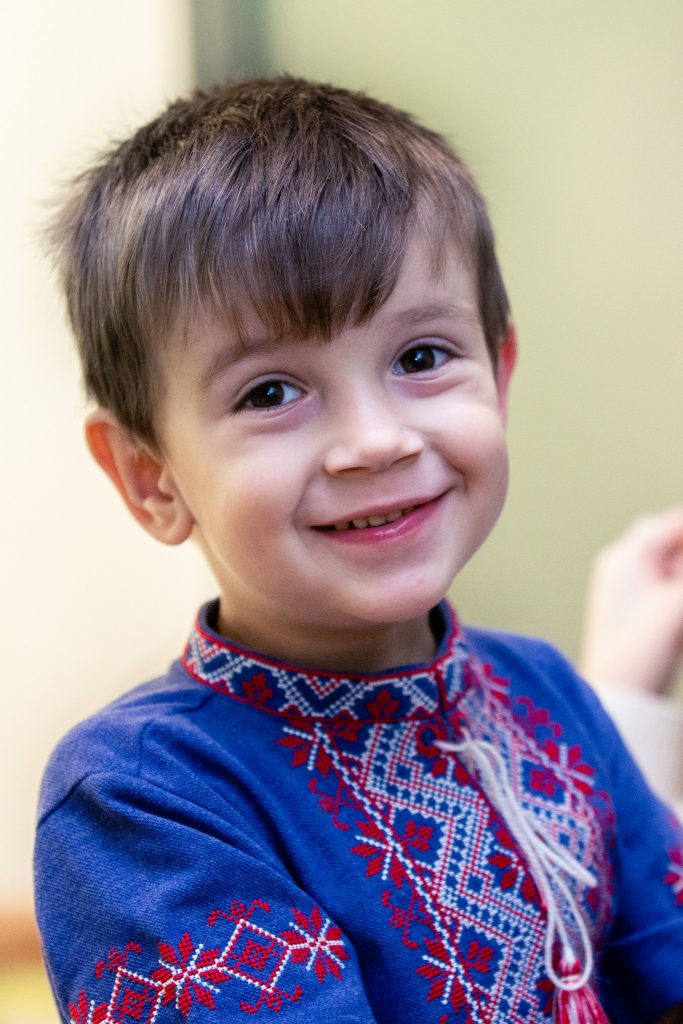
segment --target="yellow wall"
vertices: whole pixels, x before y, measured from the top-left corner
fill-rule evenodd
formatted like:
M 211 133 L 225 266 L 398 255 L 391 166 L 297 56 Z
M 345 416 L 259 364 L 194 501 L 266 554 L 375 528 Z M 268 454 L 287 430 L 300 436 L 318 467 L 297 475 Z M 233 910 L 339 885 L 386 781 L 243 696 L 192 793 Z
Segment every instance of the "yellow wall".
M 634 514 L 680 498 L 682 360 L 683 168 L 683 7 L 678 0 L 552 0 L 410 0 L 247 0 L 263 6 L 275 67 L 361 87 L 402 105 L 449 135 L 469 159 L 489 199 L 521 336 L 522 356 L 513 396 L 511 427 L 513 479 L 509 505 L 498 531 L 455 589 L 467 619 L 543 634 L 574 653 L 582 588 L 590 555 Z M 118 0 L 114 5 L 83 0 L 30 0 L 2 7 L 4 127 L 1 170 L 3 326 L 0 409 L 3 477 L 0 526 L 2 540 L 3 714 L 0 720 L 0 813 L 11 838 L 3 847 L 0 902 L 27 902 L 30 890 L 30 853 L 36 786 L 49 749 L 68 726 L 175 655 L 197 603 L 212 589 L 193 550 L 168 551 L 150 541 L 125 512 L 105 478 L 89 462 L 82 440 L 78 373 L 53 283 L 34 239 L 55 181 L 80 166 L 87 152 L 151 114 L 192 82 L 189 0 Z
M 80 0 L 31 0 L 1 6 L 3 129 L 0 196 L 2 309 L 0 394 L 2 487 L 0 505 L 0 613 L 2 624 L 2 714 L 0 718 L 0 810 L 3 838 L 0 857 L 0 909 L 30 902 L 32 840 L 38 780 L 51 747 L 70 725 L 146 675 L 160 670 L 177 652 L 205 589 L 197 554 L 191 550 L 167 551 L 152 543 L 128 516 L 108 482 L 87 456 L 82 437 L 83 408 L 75 359 L 54 283 L 36 238 L 56 183 L 80 166 L 92 151 L 149 115 L 193 81 L 187 0 L 118 0 L 112 4 Z
M 521 360 L 513 389 L 510 431 L 513 473 L 509 503 L 498 530 L 454 589 L 457 603 L 466 619 L 544 635 L 572 654 L 576 653 L 582 592 L 590 556 L 634 515 L 680 499 L 683 391 L 683 5 L 677 0 L 510 0 L 270 0 L 270 41 L 275 68 L 361 88 L 406 108 L 449 136 L 470 162 L 489 201 L 521 340 Z

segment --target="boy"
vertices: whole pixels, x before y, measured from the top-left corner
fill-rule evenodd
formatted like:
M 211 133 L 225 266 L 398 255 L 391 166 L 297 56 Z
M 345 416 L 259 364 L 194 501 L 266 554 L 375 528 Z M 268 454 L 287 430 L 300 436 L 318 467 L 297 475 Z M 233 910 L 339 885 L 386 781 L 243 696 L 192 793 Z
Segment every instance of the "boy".
M 484 204 L 465 167 L 442 140 L 398 111 L 344 90 L 284 78 L 225 87 L 177 103 L 83 176 L 55 226 L 54 239 L 88 390 L 98 403 L 86 426 L 90 448 L 137 519 L 157 539 L 173 545 L 194 536 L 216 575 L 220 598 L 203 609 L 182 658 L 159 680 L 143 685 L 72 732 L 54 754 L 43 788 L 36 853 L 37 903 L 47 962 L 63 1018 L 75 1022 L 239 1021 L 255 1014 L 290 1021 L 395 1022 L 605 1020 L 599 998 L 616 1021 L 654 1020 L 683 1001 L 682 837 L 670 814 L 651 796 L 593 697 L 556 653 L 537 642 L 461 629 L 443 598 L 453 579 L 489 533 L 502 507 L 508 478 L 504 423 L 516 342 Z

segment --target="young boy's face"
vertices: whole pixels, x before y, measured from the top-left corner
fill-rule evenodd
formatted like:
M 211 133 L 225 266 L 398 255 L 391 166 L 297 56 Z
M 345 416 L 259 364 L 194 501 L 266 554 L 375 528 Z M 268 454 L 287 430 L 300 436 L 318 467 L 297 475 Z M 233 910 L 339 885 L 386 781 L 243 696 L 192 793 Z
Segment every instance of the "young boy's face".
M 346 328 L 330 342 L 269 339 L 254 317 L 249 345 L 244 349 L 220 321 L 196 327 L 188 344 L 174 346 L 158 423 L 168 485 L 196 532 L 220 586 L 220 629 L 236 640 L 277 657 L 323 668 L 371 669 L 430 655 L 426 615 L 488 534 L 502 509 L 508 479 L 504 421 L 506 390 L 514 359 L 513 338 L 508 339 L 494 374 L 481 323 L 473 275 L 453 247 L 441 275 L 436 276 L 427 250 L 416 241 L 407 253 L 395 290 L 368 323 Z

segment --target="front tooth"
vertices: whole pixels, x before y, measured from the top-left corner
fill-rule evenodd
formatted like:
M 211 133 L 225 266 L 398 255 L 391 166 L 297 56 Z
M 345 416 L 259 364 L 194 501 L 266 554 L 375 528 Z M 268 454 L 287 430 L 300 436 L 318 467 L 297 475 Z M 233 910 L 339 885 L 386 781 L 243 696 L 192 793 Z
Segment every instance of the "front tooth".
M 385 518 L 386 523 L 392 523 L 400 518 L 403 514 L 402 510 L 398 510 L 388 514 Z
M 368 516 L 368 522 L 370 526 L 374 527 L 384 525 L 388 521 L 389 521 L 388 517 L 382 516 L 380 515 Z
M 369 525 L 369 520 L 366 518 L 358 518 L 352 520 L 353 526 L 360 529 L 365 528 Z

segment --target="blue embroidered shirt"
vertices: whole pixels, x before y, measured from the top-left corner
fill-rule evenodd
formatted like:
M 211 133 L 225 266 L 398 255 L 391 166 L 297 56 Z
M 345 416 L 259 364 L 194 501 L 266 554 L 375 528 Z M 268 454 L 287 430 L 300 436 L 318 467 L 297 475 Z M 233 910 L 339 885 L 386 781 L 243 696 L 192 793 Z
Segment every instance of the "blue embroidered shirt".
M 650 1021 L 683 997 L 683 836 L 672 814 L 652 796 L 596 699 L 557 652 L 537 641 L 481 631 L 461 631 L 445 602 L 433 615 L 442 640 L 434 662 L 361 677 L 320 673 L 287 666 L 238 647 L 212 632 L 213 605 L 203 610 L 183 656 L 164 677 L 138 688 L 75 729 L 58 747 L 45 774 L 36 847 L 36 901 L 46 960 L 62 1018 L 75 1024 L 243 1021 L 253 1014 L 288 1022 L 452 1024 L 548 1020 L 554 997 L 543 959 L 549 909 L 511 832 L 466 761 L 439 745 L 467 736 L 496 748 L 515 801 L 546 836 L 598 881 L 567 877 L 570 894 L 588 928 L 595 952 L 595 984 L 614 1024 Z

